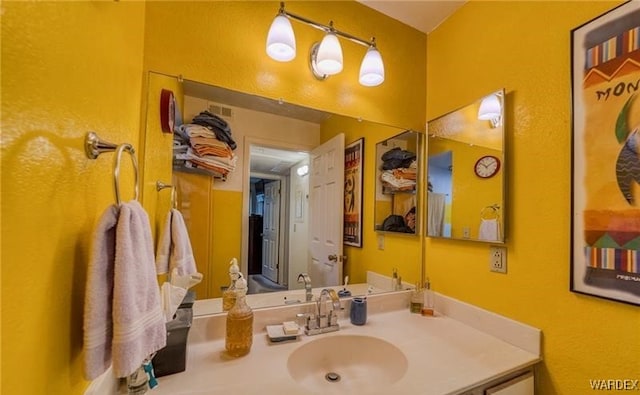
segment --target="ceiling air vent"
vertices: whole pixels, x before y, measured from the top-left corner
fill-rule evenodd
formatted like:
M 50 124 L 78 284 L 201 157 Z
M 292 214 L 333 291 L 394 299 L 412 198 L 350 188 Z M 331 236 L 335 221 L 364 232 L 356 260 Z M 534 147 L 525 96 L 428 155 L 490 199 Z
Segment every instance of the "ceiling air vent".
M 231 108 L 220 105 L 215 103 L 209 102 L 208 107 L 208 111 L 215 115 L 221 116 L 222 117 L 233 118 L 233 112 Z

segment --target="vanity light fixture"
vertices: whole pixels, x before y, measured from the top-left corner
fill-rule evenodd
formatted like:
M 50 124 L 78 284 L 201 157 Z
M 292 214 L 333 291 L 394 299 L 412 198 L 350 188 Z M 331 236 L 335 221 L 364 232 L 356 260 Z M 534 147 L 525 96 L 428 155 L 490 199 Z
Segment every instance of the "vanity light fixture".
M 374 37 L 368 41 L 339 30 L 335 29 L 332 20 L 328 25 L 324 25 L 286 11 L 281 1 L 279 10 L 272 24 L 267 37 L 266 52 L 272 59 L 282 62 L 286 62 L 294 59 L 296 55 L 296 48 L 295 37 L 289 19 L 298 21 L 325 32 L 325 36 L 320 43 L 313 43 L 309 55 L 309 65 L 315 78 L 323 80 L 342 71 L 343 67 L 343 60 L 342 49 L 338 37 L 344 38 L 368 48 L 360 67 L 359 78 L 360 84 L 364 86 L 376 86 L 381 84 L 385 78 L 384 65 Z
M 295 36 L 290 21 L 283 13 L 283 8 L 273 21 L 268 34 L 266 48 L 268 55 L 274 60 L 282 62 L 287 62 L 294 59 L 296 55 L 296 47 Z
M 335 33 L 329 31 L 325 36 L 317 48 L 317 52 L 314 53 L 313 44 L 311 58 L 315 55 L 315 62 L 312 62 L 312 65 L 315 64 L 315 70 L 320 75 L 335 75 L 342 71 L 343 67 L 343 57 L 341 45 Z
M 502 109 L 501 102 L 499 98 L 496 94 L 492 94 L 482 99 L 479 107 L 478 114 L 478 120 L 488 120 L 491 124 L 491 128 L 496 128 L 501 125 L 502 119 L 501 115 L 502 113 Z

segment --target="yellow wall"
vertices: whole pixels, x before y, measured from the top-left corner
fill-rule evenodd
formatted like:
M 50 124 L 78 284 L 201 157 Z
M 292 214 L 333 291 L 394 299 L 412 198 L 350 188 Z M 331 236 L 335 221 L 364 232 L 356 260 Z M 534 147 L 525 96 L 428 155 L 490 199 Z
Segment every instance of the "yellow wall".
M 419 130 L 424 130 L 425 110 L 425 91 L 416 87 L 426 87 L 426 78 L 424 74 L 426 38 L 424 34 L 353 1 L 310 1 L 286 3 L 286 10 L 322 23 L 334 20 L 335 27 L 364 38 L 375 36 L 385 64 L 386 81 L 378 87 L 363 87 L 358 84 L 359 65 L 367 48 L 347 41 L 343 45 L 344 69 L 340 74 L 319 82 L 309 73 L 308 54 L 311 43 L 322 40 L 323 32 L 295 21 L 292 22 L 297 42 L 297 57 L 291 62 L 283 63 L 272 60 L 265 53 L 266 36 L 271 23 L 279 8 L 279 2 L 150 2 L 146 7 L 145 68 L 228 88 L 331 112 Z
M 476 243 L 426 239 L 426 271 L 435 290 L 543 329 L 544 361 L 540 372 L 538 394 L 590 394 L 589 378 L 621 378 L 638 379 L 640 310 L 636 307 L 569 292 L 571 187 L 570 48 L 570 30 L 615 6 L 616 2 L 489 2 L 470 1 L 428 36 L 427 83 L 427 119 L 431 119 L 474 100 L 501 87 L 506 87 L 507 177 L 508 275 L 488 272 L 488 246 Z
M 87 385 L 82 376 L 82 321 L 86 271 L 92 230 L 98 217 L 108 205 L 114 203 L 112 172 L 113 154 L 104 154 L 96 160 L 86 159 L 83 144 L 85 133 L 92 130 L 113 143 L 130 142 L 138 149 L 143 72 L 144 3 L 86 2 L 80 3 L 2 2 L 2 9 L 2 234 L 2 394 L 81 394 Z M 128 159 L 125 153 L 123 167 L 127 174 L 122 181 L 123 197 L 130 200 L 132 183 Z

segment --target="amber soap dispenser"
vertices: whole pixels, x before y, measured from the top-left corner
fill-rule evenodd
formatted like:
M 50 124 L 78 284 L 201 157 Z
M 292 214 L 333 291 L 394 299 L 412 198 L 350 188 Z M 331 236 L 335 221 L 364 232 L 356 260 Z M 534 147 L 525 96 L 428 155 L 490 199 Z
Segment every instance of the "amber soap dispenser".
M 236 301 L 233 307 L 228 311 L 226 321 L 226 328 L 225 347 L 228 354 L 233 357 L 240 357 L 248 354 L 252 346 L 253 334 L 253 327 L 254 315 L 252 309 L 247 305 L 246 301 L 247 283 L 241 273 L 236 283 Z

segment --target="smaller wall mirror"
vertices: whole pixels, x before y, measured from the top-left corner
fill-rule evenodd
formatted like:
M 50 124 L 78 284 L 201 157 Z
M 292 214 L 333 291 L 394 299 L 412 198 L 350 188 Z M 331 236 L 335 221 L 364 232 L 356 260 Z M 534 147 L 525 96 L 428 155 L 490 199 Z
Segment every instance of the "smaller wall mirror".
M 504 144 L 504 105 L 505 93 L 503 89 L 492 93 L 469 105 L 428 122 L 427 177 L 427 236 L 434 237 L 500 243 L 504 243 L 505 237 L 504 225 L 505 199 L 504 187 L 505 183 Z
M 418 193 L 420 189 L 419 181 L 420 157 L 420 142 L 421 134 L 413 131 L 407 131 L 376 144 L 376 170 L 375 231 L 394 232 L 414 235 L 419 234 L 419 227 Z

